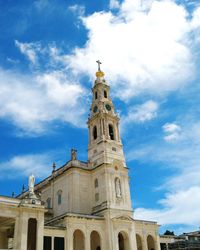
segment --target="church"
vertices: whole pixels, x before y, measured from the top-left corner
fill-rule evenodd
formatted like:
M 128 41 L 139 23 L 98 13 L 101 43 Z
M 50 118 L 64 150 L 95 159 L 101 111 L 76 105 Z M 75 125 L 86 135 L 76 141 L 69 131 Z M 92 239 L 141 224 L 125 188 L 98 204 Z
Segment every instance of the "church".
M 104 73 L 100 67 L 101 62 L 97 61 L 98 65 L 98 69 L 92 90 L 93 95 L 90 112 L 87 123 L 89 136 L 88 149 L 88 161 L 84 162 L 78 159 L 76 149 L 71 149 L 71 159 L 65 164 L 58 169 L 53 163 L 52 174 L 35 185 L 35 178 L 32 174 L 29 178 L 29 189 L 16 197 L 10 197 L 0 196 L 0 249 L 31 250 L 149 250 L 159 250 L 160 247 L 157 222 L 135 220 L 133 210 L 130 194 L 129 177 L 119 130 L 119 118 L 115 111 L 115 108 L 110 95 L 110 88 L 104 77 Z

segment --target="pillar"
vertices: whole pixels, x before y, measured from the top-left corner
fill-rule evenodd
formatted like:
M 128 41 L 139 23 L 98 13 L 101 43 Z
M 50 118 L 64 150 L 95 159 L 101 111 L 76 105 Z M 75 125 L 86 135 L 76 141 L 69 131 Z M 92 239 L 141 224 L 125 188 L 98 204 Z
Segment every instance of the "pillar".
M 22 212 L 19 219 L 19 228 L 18 235 L 19 241 L 18 239 L 17 249 L 23 250 L 27 250 L 27 241 L 28 225 L 28 218 L 27 214 L 25 214 Z
M 144 250 L 148 250 L 147 239 L 146 235 L 147 234 L 143 235 L 142 241 L 142 245 Z
M 16 217 L 15 220 L 14 235 L 13 243 L 13 247 L 14 249 L 18 249 L 18 241 L 19 227 L 19 217 Z
M 85 248 L 83 249 L 87 250 L 90 250 L 91 249 L 90 238 L 90 233 L 87 229 L 85 236 Z
M 133 229 L 129 231 L 129 240 L 130 250 L 134 250 L 137 249 L 136 237 L 135 230 L 133 230 Z
M 115 244 L 115 249 L 118 250 L 119 250 L 119 246 L 118 233 L 115 233 L 115 239 L 114 239 L 116 243 Z
M 73 234 L 72 230 L 68 229 L 67 228 L 66 237 L 65 243 L 66 242 L 65 246 L 65 250 L 73 250 Z
M 43 249 L 43 245 L 44 233 L 44 213 L 42 212 L 40 212 L 37 218 L 37 242 L 36 249 L 39 250 Z
M 51 250 L 54 250 L 54 236 L 52 236 L 51 239 Z
M 158 233 L 155 238 L 155 250 L 160 250 L 160 241 Z M 168 244 L 166 244 L 167 246 L 167 250 L 168 248 Z

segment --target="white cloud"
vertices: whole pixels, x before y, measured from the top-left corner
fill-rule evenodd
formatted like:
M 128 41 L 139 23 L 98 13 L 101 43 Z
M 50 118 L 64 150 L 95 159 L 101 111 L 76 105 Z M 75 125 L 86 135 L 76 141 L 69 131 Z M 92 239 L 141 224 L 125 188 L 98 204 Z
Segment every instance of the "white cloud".
M 103 59 L 102 69 L 105 71 L 116 94 L 121 99 L 126 100 L 138 94 L 146 92 L 160 95 L 178 89 L 185 85 L 188 80 L 194 78 L 194 67 L 192 50 L 193 42 L 190 33 L 193 29 L 188 18 L 188 14 L 182 6 L 177 4 L 172 1 L 135 1 L 125 0 L 120 6 L 119 12 L 116 16 L 110 12 L 97 12 L 87 17 L 82 17 L 83 23 L 88 30 L 88 40 L 84 48 L 76 48 L 73 53 L 65 58 L 65 63 L 71 68 L 73 73 L 78 74 L 87 74 L 93 77 L 96 66 L 93 62 L 97 59 Z M 82 63 L 87 61 L 87 64 Z
M 116 0 L 110 2 L 110 7 L 119 9 L 117 15 L 110 12 L 97 12 L 86 17 L 84 15 L 84 6 L 76 5 L 69 6 L 69 10 L 73 12 L 78 12 L 78 20 L 82 19 L 83 24 L 88 31 L 88 39 L 83 48 L 76 47 L 71 54 L 66 54 L 54 45 L 49 44 L 44 48 L 38 43 L 23 43 L 16 41 L 16 44 L 22 53 L 26 55 L 33 64 L 37 63 L 39 56 L 44 55 L 48 57 L 50 66 L 55 67 L 59 65 L 69 70 L 71 75 L 81 77 L 86 74 L 92 79 L 97 68 L 94 62 L 98 59 L 103 59 L 103 64 L 102 68 L 106 73 L 106 77 L 109 81 L 116 96 L 126 101 L 137 95 L 147 92 L 154 95 L 164 95 L 170 91 L 173 91 L 183 87 L 189 81 L 195 77 L 195 67 L 193 49 L 196 45 L 191 32 L 197 35 L 197 30 L 199 15 L 198 9 L 195 9 L 192 20 L 189 19 L 187 11 L 181 5 L 169 0 L 164 1 L 142 0 L 126 0 L 121 3 Z
M 80 16 L 84 15 L 85 11 L 85 7 L 81 5 L 75 4 L 76 5 L 72 5 L 68 7 L 68 11 L 69 9 L 70 11 L 78 16 Z
M 174 123 L 167 123 L 165 124 L 164 124 L 162 128 L 166 135 L 164 136 L 164 140 L 170 142 L 172 142 L 178 140 L 180 138 L 181 134 L 180 135 L 181 130 L 180 126 Z
M 186 190 L 176 191 L 177 192 L 167 194 L 165 198 L 161 201 L 160 202 L 164 207 L 164 208 L 153 210 L 154 209 L 149 209 L 139 208 L 135 210 L 135 218 L 138 219 L 151 220 L 156 221 L 160 224 L 182 224 L 199 226 L 200 220 L 200 210 L 198 209 L 200 205 L 200 187 L 198 186 L 194 186 Z
M 154 140 L 153 144 L 142 145 L 135 150 L 131 150 L 128 154 L 128 160 L 140 160 L 144 166 L 151 161 L 170 172 L 170 176 L 163 177 L 161 186 L 155 189 L 162 189 L 166 193 L 164 198 L 159 201 L 161 209 L 157 209 L 137 208 L 135 212 L 135 218 L 140 219 L 154 220 L 161 224 L 181 224 L 199 226 L 200 220 L 200 213 L 199 209 L 200 203 L 200 153 L 199 155 L 200 147 L 200 135 L 199 131 L 200 125 L 198 120 L 191 119 L 190 116 L 187 121 L 186 117 L 182 117 L 182 122 L 179 121 L 180 126 L 175 123 L 166 123 L 163 127 L 163 131 L 171 135 L 181 132 L 181 136 L 178 135 L 180 140 L 176 140 L 176 143 L 171 144 L 167 144 L 159 140 L 156 143 Z M 173 173 L 172 175 L 171 169 Z
M 41 49 L 40 43 L 22 43 L 16 40 L 15 43 L 15 44 L 19 49 L 21 52 L 22 53 L 29 59 L 32 64 L 36 64 L 37 62 L 37 53 L 40 52 L 41 52 L 42 48 Z
M 67 122 L 77 126 L 82 126 L 82 119 L 85 112 L 84 108 L 87 108 L 81 104 L 83 103 L 85 96 L 85 90 L 78 84 L 67 79 L 65 73 L 56 71 L 49 73 L 45 73 L 37 75 L 26 75 L 16 74 L 0 69 L 0 118 L 9 119 L 19 128 L 25 133 L 30 134 L 44 133 L 50 123 L 58 120 Z
M 110 8 L 113 9 L 118 9 L 120 6 L 120 4 L 118 0 L 110 0 Z
M 197 8 L 196 8 L 193 14 L 192 22 L 191 23 L 191 27 L 196 31 L 192 34 L 194 34 L 195 40 L 198 44 L 200 40 L 200 7 L 199 7 Z
M 132 122 L 137 123 L 149 121 L 153 119 L 157 116 L 158 106 L 158 104 L 154 101 L 150 100 L 140 105 L 135 106 L 129 109 L 128 114 L 127 116 L 123 117 L 122 118 L 122 126 L 127 125 L 125 124 L 130 123 Z
M 21 155 L 15 156 L 7 161 L 5 162 L 1 162 L 0 165 L 1 177 L 14 179 L 19 177 L 20 176 L 29 176 L 30 174 L 34 174 L 37 178 L 45 177 L 50 174 L 51 168 L 50 164 L 52 164 L 52 162 L 50 162 L 50 158 L 51 158 L 50 154 L 30 154 L 28 155 Z M 10 174 L 11 172 L 10 173 L 11 169 L 15 173 L 14 176 Z
M 176 125 L 178 124 L 172 123 L 167 123 L 163 125 L 163 128 L 164 132 L 169 133 L 173 133 L 181 130 L 180 126 Z

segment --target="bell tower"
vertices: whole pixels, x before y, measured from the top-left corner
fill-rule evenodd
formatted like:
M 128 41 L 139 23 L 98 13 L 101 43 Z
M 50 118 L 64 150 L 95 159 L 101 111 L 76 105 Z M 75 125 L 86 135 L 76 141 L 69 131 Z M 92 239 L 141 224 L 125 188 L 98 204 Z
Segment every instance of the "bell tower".
M 100 67 L 101 63 L 100 61 L 97 61 L 98 65 L 98 70 L 96 73 L 96 79 L 94 85 L 92 89 L 93 95 L 90 113 L 87 124 L 88 124 L 89 134 L 88 159 L 91 164 L 95 167 L 100 165 L 104 163 L 113 163 L 114 160 L 120 161 L 124 167 L 126 167 L 123 149 L 120 137 L 119 130 L 119 118 L 115 111 L 114 105 L 110 96 L 110 88 L 108 84 L 104 78 L 104 72 L 102 72 Z

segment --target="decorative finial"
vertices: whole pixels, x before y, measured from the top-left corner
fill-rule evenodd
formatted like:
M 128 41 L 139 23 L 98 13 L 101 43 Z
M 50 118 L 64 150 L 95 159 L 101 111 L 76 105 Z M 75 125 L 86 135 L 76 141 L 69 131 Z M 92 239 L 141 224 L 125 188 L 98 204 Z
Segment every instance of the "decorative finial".
M 56 167 L 56 163 L 54 161 L 52 167 L 53 168 L 52 172 L 55 172 Z
M 95 61 L 97 62 L 98 66 L 98 71 L 101 71 L 100 66 L 102 63 L 101 64 L 100 60 Z
M 73 160 L 77 160 L 77 150 L 75 149 L 71 149 L 71 158 L 72 162 Z
M 103 77 L 104 76 L 104 72 L 102 72 L 100 66 L 102 63 L 101 64 L 100 60 L 95 61 L 97 62 L 98 66 L 98 71 L 96 73 L 96 77 Z

